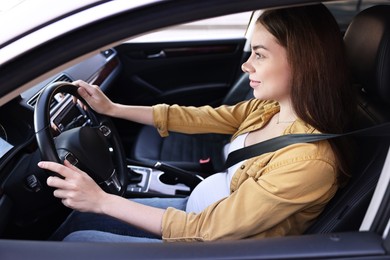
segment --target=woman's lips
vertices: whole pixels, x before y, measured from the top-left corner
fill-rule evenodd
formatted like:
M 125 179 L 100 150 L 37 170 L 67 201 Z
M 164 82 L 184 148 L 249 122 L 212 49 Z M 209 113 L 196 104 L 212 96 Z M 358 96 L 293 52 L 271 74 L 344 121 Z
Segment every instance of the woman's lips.
M 256 86 L 260 85 L 261 82 L 259 81 L 257 81 L 250 79 L 250 86 L 253 88 L 258 87 Z

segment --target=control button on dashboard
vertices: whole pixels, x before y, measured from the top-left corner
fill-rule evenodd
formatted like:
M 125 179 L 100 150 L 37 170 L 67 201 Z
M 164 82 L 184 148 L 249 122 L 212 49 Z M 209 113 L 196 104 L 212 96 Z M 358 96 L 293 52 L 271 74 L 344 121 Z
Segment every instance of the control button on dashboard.
M 103 125 L 99 127 L 99 129 L 103 134 L 103 135 L 107 137 L 108 136 L 112 133 L 111 132 L 110 128 L 104 125 Z
M 65 156 L 65 160 L 69 161 L 71 164 L 75 166 L 78 162 L 78 159 L 71 153 L 67 153 Z

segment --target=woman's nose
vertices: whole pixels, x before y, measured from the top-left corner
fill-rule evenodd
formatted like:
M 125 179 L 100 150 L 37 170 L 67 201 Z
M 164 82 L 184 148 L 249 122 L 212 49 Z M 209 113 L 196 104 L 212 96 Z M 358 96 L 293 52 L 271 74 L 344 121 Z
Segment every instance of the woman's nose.
M 241 67 L 241 68 L 244 73 L 248 73 L 253 72 L 253 68 L 249 63 L 248 61 L 247 61 L 243 63 Z

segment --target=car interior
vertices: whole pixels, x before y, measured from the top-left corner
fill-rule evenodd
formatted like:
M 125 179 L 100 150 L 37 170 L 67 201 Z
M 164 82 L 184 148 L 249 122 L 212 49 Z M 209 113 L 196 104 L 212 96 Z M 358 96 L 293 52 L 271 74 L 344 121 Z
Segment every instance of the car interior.
M 126 42 L 92 56 L 37 84 L 25 92 L 17 99 L 0 108 L 0 129 L 1 145 L 0 170 L 11 174 L 1 175 L 0 222 L 0 235 L 1 239 L 46 240 L 71 212 L 52 196 L 52 190 L 44 184 L 48 174 L 40 170 L 36 165 L 45 150 L 45 157 L 58 161 L 73 155 L 60 152 L 58 146 L 63 145 L 66 149 L 70 144 L 61 144 L 63 138 L 58 138 L 68 130 L 82 126 L 105 124 L 116 137 L 110 144 L 115 150 L 107 155 L 114 157 L 112 167 L 118 167 L 119 177 L 112 182 L 126 188 L 114 188 L 113 192 L 129 198 L 150 197 L 174 197 L 187 196 L 198 183 L 211 174 L 222 170 L 226 158 L 222 149 L 231 136 L 216 134 L 205 134 L 189 135 L 171 132 L 169 137 L 162 138 L 154 128 L 114 118 L 104 118 L 84 110 L 76 103 L 72 102 L 73 90 L 66 87 L 73 81 L 79 79 L 98 85 L 115 102 L 138 105 L 151 105 L 162 103 L 195 106 L 206 105 L 217 106 L 222 104 L 231 105 L 254 97 L 249 85 L 249 77 L 241 72 L 240 65 L 250 55 L 245 50 L 246 38 L 241 39 L 150 43 Z M 390 5 L 378 5 L 359 12 L 343 34 L 353 82 L 359 97 L 359 103 L 355 129 L 361 129 L 389 122 L 390 117 Z M 370 137 L 355 137 L 356 147 L 351 147 L 351 152 L 356 152 L 357 156 L 350 182 L 337 193 L 315 223 L 306 231 L 306 235 L 324 233 L 359 231 L 378 184 L 389 149 L 389 139 L 384 132 Z M 48 119 L 53 129 L 46 129 L 40 138 L 36 133 L 39 122 L 46 126 Z M 383 231 L 388 224 L 376 218 L 372 227 Z M 390 213 L 385 205 L 381 205 L 379 210 L 388 218 Z M 15 111 L 13 117 L 6 111 Z M 191 76 L 196 71 L 196 77 Z

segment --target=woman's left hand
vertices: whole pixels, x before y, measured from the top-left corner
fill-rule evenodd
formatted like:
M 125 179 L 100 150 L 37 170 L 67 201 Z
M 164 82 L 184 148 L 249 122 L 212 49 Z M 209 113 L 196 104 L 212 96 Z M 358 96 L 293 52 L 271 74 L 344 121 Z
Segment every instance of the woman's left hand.
M 64 162 L 64 165 L 58 163 L 46 161 L 42 161 L 37 164 L 40 168 L 54 172 L 63 177 L 63 178 L 52 176 L 48 177 L 47 181 L 47 185 L 57 189 L 54 192 L 54 196 L 61 199 L 63 204 L 68 207 L 83 212 L 88 212 L 101 213 L 101 209 L 105 199 L 108 194 L 103 191 L 90 176 L 67 161 Z

